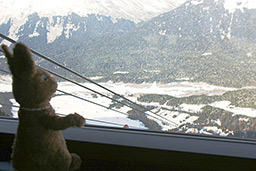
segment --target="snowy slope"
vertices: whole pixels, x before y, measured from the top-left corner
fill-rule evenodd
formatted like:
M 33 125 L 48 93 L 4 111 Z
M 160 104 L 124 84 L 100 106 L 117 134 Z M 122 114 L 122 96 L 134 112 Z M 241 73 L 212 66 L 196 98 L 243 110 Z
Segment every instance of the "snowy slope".
M 43 36 L 37 29 L 41 27 L 43 29 L 47 32 L 47 43 L 52 43 L 63 34 L 68 39 L 72 34 L 72 32 L 76 32 L 79 28 L 83 28 L 85 33 L 87 27 L 85 23 L 80 23 L 74 24 L 71 19 L 68 23 L 64 23 L 65 17 L 69 16 L 74 13 L 82 17 L 86 17 L 91 14 L 106 16 L 110 16 L 113 24 L 120 18 L 132 21 L 136 23 L 148 20 L 163 13 L 168 12 L 184 3 L 187 0 L 109 0 L 77 0 L 73 1 L 69 0 L 46 0 L 42 1 L 36 0 L 0 0 L 1 11 L 0 16 L 0 26 L 6 24 L 5 28 L 9 27 L 8 31 L 0 29 L 0 32 L 4 33 L 16 40 L 18 40 L 21 35 L 27 36 L 30 38 L 34 37 Z M 215 3 L 222 3 L 226 10 L 233 14 L 237 9 L 242 11 L 246 8 L 249 9 L 256 8 L 256 0 L 214 0 Z M 36 26 L 32 32 L 28 36 L 23 31 L 28 31 L 28 27 L 23 27 L 26 23 L 29 27 L 34 21 L 29 20 L 29 16 L 36 13 L 39 17 L 37 21 Z M 188 0 L 194 5 L 199 5 L 208 2 L 207 0 Z M 41 18 L 49 18 L 47 23 L 42 22 Z M 59 17 L 57 20 L 52 17 Z M 10 22 L 10 26 L 6 23 Z M 161 34 L 165 34 L 165 32 L 161 32 Z
M 77 26 L 71 20 L 66 25 L 64 22 L 65 17 L 70 17 L 71 14 L 75 14 L 81 17 L 86 17 L 91 14 L 100 15 L 110 17 L 114 25 L 118 19 L 124 19 L 132 21 L 136 23 L 147 20 L 165 12 L 169 11 L 182 4 L 186 0 L 128 0 L 130 1 L 122 0 L 77 0 L 73 1 L 69 0 L 46 0 L 42 1 L 36 0 L 0 0 L 1 11 L 0 16 L 0 25 L 7 25 L 4 27 L 9 27 L 8 31 L 4 31 L 4 32 L 8 33 L 8 36 L 16 40 L 20 39 L 20 35 L 26 36 L 23 31 L 28 30 L 28 27 L 24 27 L 24 25 L 31 26 L 33 21 L 29 20 L 30 16 L 35 13 L 40 18 L 38 19 L 34 30 L 28 37 L 33 38 L 31 37 L 43 36 L 37 30 L 38 26 L 46 30 L 47 32 L 47 43 L 52 43 L 64 33 L 67 39 L 73 34 L 69 31 L 76 31 L 81 27 L 79 22 Z M 84 33 L 86 30 L 85 23 L 82 23 L 84 28 Z M 44 23 L 45 18 L 47 18 L 48 22 Z M 10 44 L 5 41 L 1 43 Z M 102 21 L 102 18 L 98 19 Z M 10 22 L 10 28 L 8 22 Z M 0 28 L 0 32 L 3 32 Z
M 38 0 L 0 0 L 1 11 L 0 18 L 0 22 L 7 22 L 10 17 L 22 17 L 22 19 L 30 14 L 37 12 L 40 17 L 61 16 L 65 16 L 73 12 L 81 16 L 85 16 L 89 14 L 98 14 L 106 16 L 110 16 L 113 18 L 122 18 L 131 20 L 135 22 L 143 21 L 151 18 L 156 16 L 160 14 L 171 10 L 177 6 L 185 2 L 185 0 L 128 0 L 130 1 L 124 0 L 77 0 L 73 1 L 69 0 L 46 0 L 42 1 Z

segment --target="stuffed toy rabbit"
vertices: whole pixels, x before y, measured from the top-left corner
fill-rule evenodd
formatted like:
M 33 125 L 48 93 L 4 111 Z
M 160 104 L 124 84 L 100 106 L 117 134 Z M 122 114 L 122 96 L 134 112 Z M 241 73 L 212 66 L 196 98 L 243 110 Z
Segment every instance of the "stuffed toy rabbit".
M 22 43 L 17 43 L 11 53 L 6 45 L 1 45 L 7 59 L 10 71 L 11 71 L 13 80 L 12 85 L 13 94 L 16 100 L 20 105 L 19 112 L 18 110 L 19 123 L 16 136 L 14 141 L 12 155 L 12 163 L 14 168 L 19 171 L 68 171 L 79 170 L 81 163 L 81 159 L 77 154 L 73 154 L 68 151 L 65 140 L 62 135 L 61 130 L 74 126 L 81 127 L 85 124 L 85 119 L 80 115 L 76 113 L 61 117 L 56 114 L 49 101 L 57 88 L 57 83 L 53 77 L 48 73 L 35 65 L 32 55 L 28 47 Z

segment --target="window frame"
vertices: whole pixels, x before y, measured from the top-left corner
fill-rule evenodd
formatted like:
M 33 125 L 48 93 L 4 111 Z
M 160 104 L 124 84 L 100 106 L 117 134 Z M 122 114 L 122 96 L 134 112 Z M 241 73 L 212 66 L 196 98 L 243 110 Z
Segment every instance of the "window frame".
M 165 132 L 145 130 L 133 129 L 111 127 L 88 125 L 83 126 L 85 127 L 79 128 L 69 128 L 63 131 L 63 134 L 66 140 L 102 144 L 123 146 L 143 148 L 157 150 L 172 151 L 190 153 L 213 155 L 230 157 L 234 157 L 252 159 L 256 159 L 256 141 L 252 139 L 245 139 L 233 138 L 198 135 Z M 11 119 L 0 117 L 0 133 L 12 134 L 16 134 L 16 130 L 18 125 L 18 119 Z

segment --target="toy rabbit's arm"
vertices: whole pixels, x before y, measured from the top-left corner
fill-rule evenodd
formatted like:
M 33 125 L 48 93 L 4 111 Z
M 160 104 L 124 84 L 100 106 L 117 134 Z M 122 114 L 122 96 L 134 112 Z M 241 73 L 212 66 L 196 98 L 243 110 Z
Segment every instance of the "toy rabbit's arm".
M 40 121 L 43 127 L 50 129 L 57 130 L 63 130 L 68 128 L 69 127 L 75 126 L 78 127 L 82 127 L 85 123 L 85 118 L 80 115 L 76 113 L 72 114 L 70 114 L 64 117 L 62 117 L 55 115 L 50 115 L 42 116 L 41 121 Z

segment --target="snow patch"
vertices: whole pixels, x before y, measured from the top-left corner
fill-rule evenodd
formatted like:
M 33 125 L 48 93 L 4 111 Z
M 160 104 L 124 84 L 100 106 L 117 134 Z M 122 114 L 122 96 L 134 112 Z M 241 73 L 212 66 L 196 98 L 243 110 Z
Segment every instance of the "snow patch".
M 29 35 L 30 38 L 39 36 L 40 35 L 37 31 L 37 29 L 40 23 L 40 22 L 39 20 L 36 24 L 35 28 L 32 34 Z
M 103 76 L 96 76 L 94 77 L 88 77 L 89 79 L 94 80 L 98 80 L 104 78 Z
M 193 124 L 193 122 L 197 120 L 200 117 L 196 116 L 192 116 L 188 114 L 184 113 L 180 113 L 175 111 L 171 111 L 160 108 L 161 109 L 155 108 L 157 109 L 153 109 L 152 112 L 156 113 L 162 117 L 160 117 L 156 115 L 153 116 L 155 117 L 149 116 L 152 115 L 151 113 L 147 112 L 148 115 L 147 116 L 148 118 L 153 120 L 159 124 L 162 128 L 163 131 L 167 131 L 171 129 L 175 128 L 183 124 L 189 124 L 187 123 Z M 165 118 L 166 118 L 166 120 L 162 119 Z
M 191 4 L 196 5 L 202 4 L 204 1 L 202 0 L 192 0 L 191 3 Z
M 158 33 L 161 35 L 165 35 L 167 30 L 162 30 Z
M 50 16 L 49 21 L 47 25 L 47 30 L 50 32 L 47 32 L 47 43 L 51 43 L 62 34 L 63 30 L 63 23 L 64 21 L 59 17 L 57 17 L 57 21 L 55 23 L 53 17 L 51 17 Z
M 229 101 L 217 101 L 219 102 L 215 102 L 209 105 L 211 106 L 226 110 L 227 111 L 234 113 L 234 115 L 242 115 L 250 117 L 254 117 L 255 119 L 256 115 L 256 109 L 250 108 L 246 108 L 236 107 L 232 105 L 229 105 L 232 103 Z
M 184 133 L 193 133 L 198 134 L 199 133 L 197 128 L 191 128 L 187 129 L 188 130 Z
M 176 78 L 177 81 L 189 81 L 194 79 L 192 78 L 185 77 L 183 78 Z
M 207 56 L 212 55 L 212 52 L 205 52 L 207 53 L 203 53 L 202 56 Z
M 240 121 L 248 122 L 250 120 L 247 118 L 239 118 L 239 122 Z
M 251 9 L 255 9 L 256 7 L 256 1 L 254 0 L 225 0 L 224 5 L 225 9 L 227 9 L 230 13 L 234 13 L 237 10 L 241 10 L 239 11 L 244 12 L 244 8 Z
M 98 16 L 98 14 L 96 17 L 98 21 L 103 21 L 103 20 L 102 16 Z
M 228 131 L 228 130 L 225 132 L 224 133 L 221 129 L 217 129 L 219 128 L 215 126 L 206 126 L 200 129 L 196 128 L 190 128 L 185 132 L 188 133 L 194 133 L 198 134 L 198 133 L 202 134 L 211 135 L 217 135 L 225 137 L 231 134 L 233 134 L 233 132 L 232 131 Z
M 154 73 L 160 73 L 162 71 L 158 70 L 144 70 L 145 72 Z
M 204 11 L 209 11 L 210 9 L 210 7 L 208 6 L 204 7 L 203 8 Z
M 230 39 L 231 37 L 231 29 L 234 16 L 233 12 L 231 15 L 231 21 L 228 28 L 227 38 Z
M 20 106 L 16 101 L 15 99 L 10 99 L 10 102 L 13 104 L 11 105 L 18 106 L 18 107 L 11 107 L 11 113 L 13 114 L 13 118 L 18 118 L 18 113 L 19 107 Z
M 218 120 L 214 122 L 219 125 L 220 126 L 221 126 L 221 122 L 220 119 L 216 119 Z
M 206 134 L 210 134 L 213 135 L 211 134 L 217 135 L 223 132 L 222 131 L 222 130 L 217 128 L 216 126 L 205 126 L 201 131 L 202 133 Z M 214 133 L 209 133 L 209 132 L 213 132 Z
M 183 104 L 179 106 L 182 111 L 185 111 L 193 113 L 197 113 L 202 111 L 201 108 L 202 108 L 206 105 L 201 105 L 187 104 Z
M 117 71 L 113 73 L 114 75 L 119 74 L 129 74 L 129 72 L 127 71 Z
M 64 33 L 65 33 L 65 37 L 68 39 L 71 35 L 72 37 L 72 30 L 73 32 L 78 30 L 79 29 L 79 25 L 77 28 L 75 25 L 75 24 L 68 23 L 67 25 L 66 23 L 66 27 Z
M 40 34 L 38 32 L 37 33 L 35 29 L 33 33 L 29 35 L 30 38 L 39 36 Z
M 12 80 L 11 76 L 4 75 L 0 75 L 0 92 L 11 92 L 12 90 Z
M 252 57 L 253 56 L 253 52 L 249 52 L 247 53 L 246 54 L 247 57 Z

